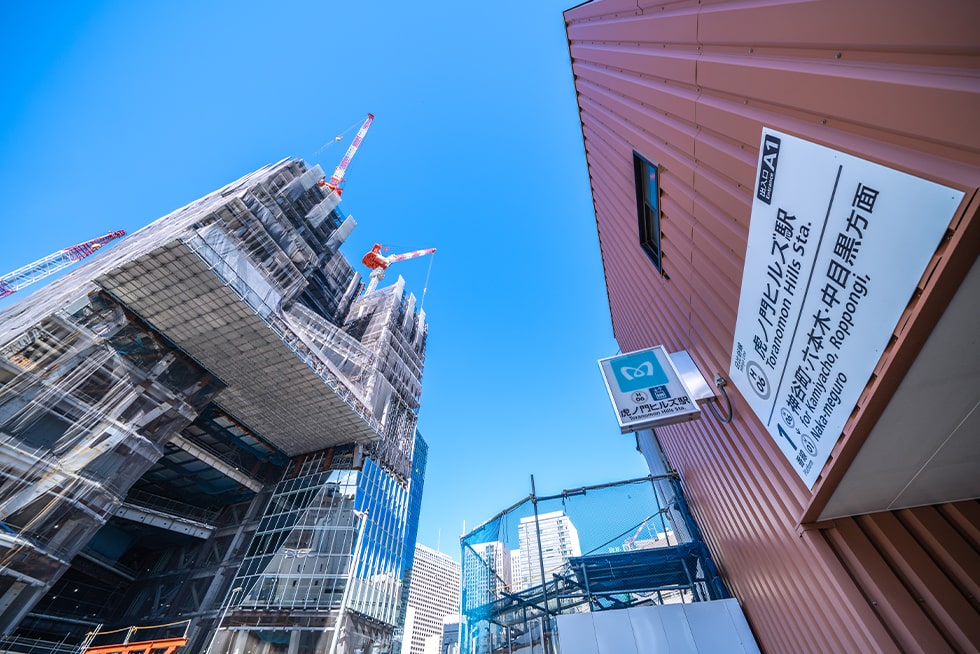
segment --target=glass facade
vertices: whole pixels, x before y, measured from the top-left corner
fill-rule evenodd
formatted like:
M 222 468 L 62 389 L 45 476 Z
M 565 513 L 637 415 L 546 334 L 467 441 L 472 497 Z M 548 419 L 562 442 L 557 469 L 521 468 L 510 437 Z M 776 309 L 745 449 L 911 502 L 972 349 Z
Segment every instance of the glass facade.
M 338 606 L 344 590 L 356 532 L 356 521 L 353 513 L 357 487 L 357 471 L 349 469 L 322 469 L 324 454 L 309 458 L 301 464 L 298 474 L 279 483 L 242 564 L 234 585 L 242 588 L 239 606 L 253 608 L 282 608 L 327 609 Z
M 402 563 L 406 553 L 405 541 L 408 503 L 408 489 L 371 459 L 366 459 L 358 482 L 357 510 L 365 512 L 367 523 L 364 533 L 360 557 L 353 577 L 349 608 L 362 614 L 388 624 L 395 624 L 401 589 Z
M 427 465 L 428 445 L 420 433 L 416 431 L 412 460 L 412 477 L 410 483 L 409 494 L 408 517 L 406 539 L 406 553 L 403 570 L 407 573 L 412 567 L 414 556 L 414 547 L 417 539 L 418 523 L 420 515 L 425 473 Z
M 306 634 L 295 634 L 296 643 L 312 640 L 322 646 L 342 610 L 347 614 L 342 628 L 353 642 L 369 642 L 373 648 L 381 645 L 358 625 L 370 623 L 396 626 L 401 618 L 403 590 L 415 543 L 416 527 L 428 445 L 417 435 L 412 479 L 408 480 L 395 475 L 354 445 L 319 452 L 294 461 L 284 478 L 276 487 L 228 595 L 229 616 L 218 642 L 220 652 L 226 643 L 239 642 L 232 632 L 255 622 L 249 617 L 283 611 L 321 618 L 307 622 Z

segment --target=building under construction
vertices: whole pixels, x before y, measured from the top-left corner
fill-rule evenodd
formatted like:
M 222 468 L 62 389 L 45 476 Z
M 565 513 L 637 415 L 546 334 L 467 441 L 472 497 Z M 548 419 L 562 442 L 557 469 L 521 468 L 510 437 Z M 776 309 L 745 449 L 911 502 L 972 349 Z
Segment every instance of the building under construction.
M 385 651 L 398 624 L 405 569 L 411 564 L 427 448 L 416 427 L 427 332 L 425 315 L 402 281 L 370 290 L 338 249 L 355 224 L 337 209 L 340 198 L 319 167 L 291 158 L 258 170 L 150 224 L 0 315 L 0 651 L 77 651 L 88 635 L 133 627 L 186 623 L 187 652 L 256 652 Z

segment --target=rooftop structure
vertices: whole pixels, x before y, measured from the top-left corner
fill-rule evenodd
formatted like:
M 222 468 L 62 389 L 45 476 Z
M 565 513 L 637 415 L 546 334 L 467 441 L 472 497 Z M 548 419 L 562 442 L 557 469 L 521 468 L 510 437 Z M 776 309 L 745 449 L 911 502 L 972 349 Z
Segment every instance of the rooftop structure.
M 339 194 L 322 184 L 323 171 L 289 158 L 250 174 L 138 230 L 0 314 L 0 626 L 8 651 L 17 652 L 17 642 L 80 643 L 86 632 L 188 619 L 189 650 L 220 652 L 247 642 L 253 652 L 271 651 L 283 638 L 301 648 L 332 637 L 339 617 L 343 622 L 342 647 L 352 648 L 387 644 L 399 620 L 403 578 L 411 558 L 427 449 L 416 428 L 427 332 L 425 317 L 402 280 L 365 294 L 365 284 L 338 249 L 356 224 L 338 209 Z M 247 615 L 253 621 L 261 608 L 262 628 L 235 629 Z

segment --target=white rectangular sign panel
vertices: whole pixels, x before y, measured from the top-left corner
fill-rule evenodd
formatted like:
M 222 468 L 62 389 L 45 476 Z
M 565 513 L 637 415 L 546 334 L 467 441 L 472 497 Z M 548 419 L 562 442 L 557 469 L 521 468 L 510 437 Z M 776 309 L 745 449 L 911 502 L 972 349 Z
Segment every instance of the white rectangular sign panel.
M 604 359 L 598 361 L 622 434 L 693 419 L 699 416 L 700 409 L 681 379 L 677 370 L 666 351 L 661 345 L 651 348 Z
M 962 192 L 769 129 L 763 131 L 730 371 L 731 378 L 804 482 L 812 488 L 918 283 L 963 197 Z

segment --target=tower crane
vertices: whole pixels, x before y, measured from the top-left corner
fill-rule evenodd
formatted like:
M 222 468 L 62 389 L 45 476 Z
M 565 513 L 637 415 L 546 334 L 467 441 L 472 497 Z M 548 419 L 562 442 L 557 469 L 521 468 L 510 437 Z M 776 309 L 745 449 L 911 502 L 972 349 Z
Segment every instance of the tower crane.
M 65 248 L 4 275 L 0 279 L 0 298 L 5 297 L 23 288 L 55 273 L 91 255 L 110 241 L 123 237 L 126 233 L 123 229 L 110 232 L 103 236 Z
M 387 255 L 382 254 L 383 246 L 376 243 L 369 252 L 364 255 L 361 262 L 366 266 L 371 269 L 369 284 L 365 292 L 369 293 L 375 290 L 379 281 L 384 278 L 385 271 L 392 263 L 415 258 L 436 252 L 435 248 L 422 249 L 400 254 Z
M 372 122 L 374 118 L 374 114 L 368 113 L 367 118 L 363 123 L 341 161 L 335 169 L 328 181 L 326 178 L 320 180 L 317 185 L 341 195 L 343 190 L 340 186 L 343 180 L 347 168 Z

